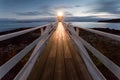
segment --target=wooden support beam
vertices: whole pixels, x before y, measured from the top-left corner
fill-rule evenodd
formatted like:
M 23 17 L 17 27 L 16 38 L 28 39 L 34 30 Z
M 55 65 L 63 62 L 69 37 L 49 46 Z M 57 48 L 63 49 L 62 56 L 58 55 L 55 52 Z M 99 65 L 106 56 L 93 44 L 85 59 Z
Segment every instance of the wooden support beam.
M 79 36 L 79 29 L 80 28 L 76 27 L 76 31 Z
M 41 30 L 40 31 L 41 35 L 44 33 L 44 27 L 39 29 Z

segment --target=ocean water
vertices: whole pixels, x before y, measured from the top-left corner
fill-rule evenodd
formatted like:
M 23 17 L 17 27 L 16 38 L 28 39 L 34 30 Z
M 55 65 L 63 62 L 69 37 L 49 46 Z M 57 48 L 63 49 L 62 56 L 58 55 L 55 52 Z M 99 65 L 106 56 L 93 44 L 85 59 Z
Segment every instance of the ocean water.
M 90 28 L 106 28 L 113 29 L 120 30 L 120 23 L 109 23 L 95 22 L 71 22 L 71 24 L 79 27 Z
M 5 31 L 6 31 L 18 28 L 31 27 L 35 27 L 41 25 L 48 24 L 49 23 L 53 23 L 51 22 L 35 22 L 27 23 L 23 23 L 9 22 L 0 22 L 0 32 Z M 88 28 L 108 28 L 113 29 L 120 30 L 120 23 L 106 23 L 92 22 L 69 22 L 72 24 L 76 26 L 78 26 Z
M 10 22 L 0 22 L 0 32 L 11 30 L 19 28 L 23 28 L 30 27 L 35 27 L 46 24 L 51 23 L 49 22 L 34 22 L 28 23 L 24 23 Z

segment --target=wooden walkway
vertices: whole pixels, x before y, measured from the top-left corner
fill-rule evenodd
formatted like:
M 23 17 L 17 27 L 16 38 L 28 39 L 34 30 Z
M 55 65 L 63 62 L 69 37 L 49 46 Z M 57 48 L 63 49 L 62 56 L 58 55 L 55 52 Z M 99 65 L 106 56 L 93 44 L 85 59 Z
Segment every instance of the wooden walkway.
M 31 72 L 28 78 L 28 80 L 92 80 L 91 76 L 90 75 L 85 66 L 83 61 L 79 55 L 79 54 L 76 49 L 75 49 L 73 44 L 72 44 L 70 39 L 64 28 L 62 23 L 60 22 L 59 22 L 56 30 L 51 37 L 48 42 L 45 48 L 39 58 L 36 62 L 34 67 Z

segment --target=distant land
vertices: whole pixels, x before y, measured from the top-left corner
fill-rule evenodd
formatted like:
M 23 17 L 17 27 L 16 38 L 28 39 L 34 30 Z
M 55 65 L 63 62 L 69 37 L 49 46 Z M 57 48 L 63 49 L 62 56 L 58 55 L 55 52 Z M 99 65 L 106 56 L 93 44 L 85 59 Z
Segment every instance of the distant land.
M 101 18 L 97 18 L 93 16 L 90 16 L 86 17 L 64 17 L 64 21 L 67 22 L 103 22 L 116 23 L 120 23 L 120 19 L 115 19 Z M 34 19 L 17 19 L 11 18 L 13 19 L 9 18 L 0 18 L 0 22 L 12 22 L 21 23 L 25 23 L 38 22 L 55 22 L 56 20 L 56 18 L 54 17 L 50 17 L 48 18 Z
M 101 20 L 97 22 L 103 22 L 114 23 L 120 23 L 120 19 L 112 19 L 108 20 Z
M 55 22 L 56 21 L 56 17 L 50 17 L 46 18 L 34 19 L 17 19 L 11 18 L 13 19 L 9 18 L 0 18 L 0 22 L 11 22 L 24 23 L 38 22 Z M 96 22 L 102 20 L 109 20 L 106 18 L 98 18 L 94 16 L 81 17 L 77 17 L 73 16 L 75 17 L 64 17 L 64 21 L 67 22 Z

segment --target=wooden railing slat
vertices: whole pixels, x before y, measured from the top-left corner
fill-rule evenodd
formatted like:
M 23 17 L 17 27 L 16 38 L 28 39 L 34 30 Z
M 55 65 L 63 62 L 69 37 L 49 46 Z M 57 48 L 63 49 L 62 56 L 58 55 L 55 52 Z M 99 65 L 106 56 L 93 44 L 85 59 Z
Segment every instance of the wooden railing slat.
M 80 54 L 82 57 L 84 61 L 89 72 L 94 80 L 106 80 L 106 79 L 102 74 L 97 68 L 90 58 L 87 51 L 81 42 L 78 37 L 79 37 L 75 31 L 72 27 L 67 27 L 67 30 L 70 31 L 71 34 L 69 34 L 72 39 L 78 47 Z M 68 33 L 69 33 L 69 32 L 68 31 Z
M 120 41 L 120 36 L 118 35 L 113 34 L 109 33 L 96 30 L 86 28 L 78 27 L 79 28 L 80 28 L 87 31 L 98 34 L 99 35 L 110 38 L 114 40 Z
M 41 40 L 39 41 L 32 54 L 28 61 L 17 75 L 14 79 L 15 80 L 26 80 L 30 73 L 37 59 L 42 51 L 43 48 L 46 42 L 51 35 L 52 35 L 53 31 L 49 34 L 48 33 L 53 29 L 54 29 L 55 26 L 52 26 L 54 27 L 50 29 L 50 27 L 48 27 L 44 34 L 41 36 L 43 36 Z
M 39 41 L 43 41 L 41 42 L 46 41 L 42 39 L 45 38 L 46 38 L 51 35 L 49 34 L 54 28 L 56 24 L 53 25 L 47 26 L 45 27 L 47 27 L 43 35 L 38 38 L 26 47 L 22 50 L 16 55 L 4 64 L 1 66 L 0 67 L 0 79 L 2 79 L 14 66 L 27 54 L 31 49 L 35 47 L 35 46 Z M 34 54 L 32 54 L 33 57 L 35 55 L 35 51 Z M 38 49 L 35 49 L 36 52 L 39 48 L 36 48 Z M 31 30 L 31 29 L 30 28 L 30 30 Z M 32 28 L 32 30 L 33 30 L 33 29 Z
M 8 72 L 22 59 L 31 49 L 35 46 L 40 39 L 40 37 L 26 47 L 16 55 L 4 64 L 0 67 L 0 79 Z
M 119 79 L 120 79 L 120 67 L 118 66 L 109 59 L 103 55 L 103 54 L 93 47 L 91 46 L 93 45 L 91 45 L 84 40 L 80 37 L 80 39 L 82 42 L 86 47 L 88 49 L 92 52 L 92 54 L 96 56 L 108 69 Z
M 48 25 L 44 25 L 36 27 L 29 29 L 20 31 L 7 34 L 3 35 L 0 36 L 0 41 L 1 41 L 12 38 L 13 37 L 14 37 L 27 33 L 38 29 L 49 25 L 51 24 L 46 24 Z

